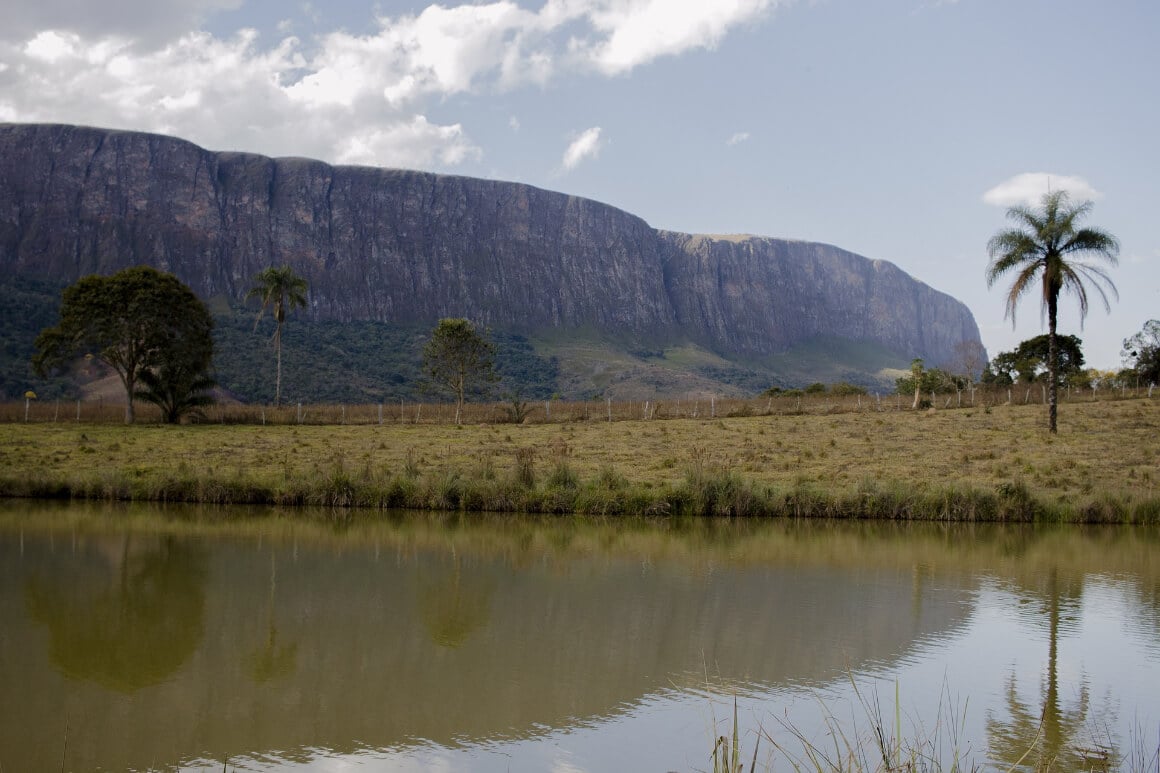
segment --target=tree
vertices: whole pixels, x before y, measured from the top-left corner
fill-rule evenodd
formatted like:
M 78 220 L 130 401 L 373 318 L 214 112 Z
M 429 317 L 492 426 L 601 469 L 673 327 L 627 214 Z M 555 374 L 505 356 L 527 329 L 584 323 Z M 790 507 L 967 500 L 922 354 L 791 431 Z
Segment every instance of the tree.
M 1114 285 L 1102 266 L 1087 261 L 1095 257 L 1115 267 L 1119 248 L 1118 240 L 1108 232 L 1093 228 L 1077 228 L 1075 224 L 1090 212 L 1092 204 L 1089 200 L 1072 206 L 1065 190 L 1045 194 L 1039 208 L 1020 206 L 1010 208 L 1006 216 L 1019 227 L 1002 230 L 988 241 L 988 252 L 991 259 L 987 269 L 987 281 L 989 288 L 1003 275 L 1015 271 L 1015 278 L 1007 295 L 1006 312 L 1014 326 L 1017 303 L 1031 289 L 1037 277 L 1041 282 L 1042 304 L 1048 320 L 1049 428 L 1051 433 L 1057 433 L 1057 387 L 1058 383 L 1057 324 L 1059 295 L 1066 289 L 1076 294 L 1079 301 L 1081 324 L 1088 310 L 1087 281 L 1097 292 L 1110 313 L 1110 305 L 1102 284 L 1106 284 L 1115 297 L 1119 298 Z
M 919 408 L 921 400 L 921 384 L 924 371 L 924 361 L 920 358 L 915 358 L 911 364 L 911 377 L 913 381 L 914 389 L 914 398 L 912 407 L 913 411 Z
M 922 394 L 955 392 L 967 385 L 963 377 L 954 375 L 940 368 L 924 369 L 916 373 L 912 365 L 912 373 L 908 376 L 900 377 L 895 381 L 897 394 L 907 394 L 914 393 L 915 397 L 914 407 L 920 407 Z
M 41 376 L 80 354 L 89 353 L 110 366 L 119 376 L 126 392 L 126 423 L 134 422 L 134 399 L 137 395 L 137 384 L 143 373 L 166 363 L 187 362 L 189 367 L 207 365 L 212 356 L 212 319 L 204 304 L 174 276 L 146 266 L 137 266 L 106 276 L 92 275 L 83 278 L 63 291 L 59 325 L 42 330 L 35 343 L 34 367 Z
M 456 398 L 455 424 L 459 424 L 463 406 L 468 392 L 486 382 L 495 381 L 494 364 L 494 346 L 465 319 L 444 318 L 440 320 L 423 350 L 424 371 L 429 385 L 436 389 L 448 391 Z
M 1139 379 L 1145 383 L 1154 384 L 1160 383 L 1160 320 L 1153 319 L 1145 323 L 1141 331 L 1124 340 L 1121 357 L 1125 365 L 1134 370 Z
M 987 361 L 986 350 L 981 341 L 974 339 L 964 339 L 954 346 L 955 358 L 955 364 L 970 384 L 976 382 L 981 376 L 982 371 Z
M 165 357 L 155 368 L 143 370 L 140 376 L 142 387 L 136 390 L 135 396 L 160 407 L 165 423 L 177 423 L 186 415 L 202 416 L 201 408 L 213 404 L 215 400 L 210 390 L 216 385 L 215 379 L 207 373 L 212 355 L 211 349 L 202 355 L 188 358 L 171 356 Z
M 992 361 L 991 366 L 1000 377 L 1005 377 L 1008 382 L 1032 383 L 1048 374 L 1049 342 L 1047 335 L 1040 335 L 1021 342 L 1012 352 L 999 352 Z M 1074 335 L 1059 335 L 1057 339 L 1057 385 L 1063 385 L 1071 378 L 1083 372 L 1084 358 L 1082 351 L 1082 340 Z
M 260 297 L 262 302 L 255 324 L 255 330 L 266 310 L 271 309 L 276 326 L 273 338 L 276 360 L 275 406 L 280 404 L 281 377 L 282 371 L 281 348 L 281 332 L 288 310 L 307 306 L 306 294 L 308 290 L 308 283 L 288 266 L 266 268 L 254 277 L 255 284 L 247 294 L 246 298 Z

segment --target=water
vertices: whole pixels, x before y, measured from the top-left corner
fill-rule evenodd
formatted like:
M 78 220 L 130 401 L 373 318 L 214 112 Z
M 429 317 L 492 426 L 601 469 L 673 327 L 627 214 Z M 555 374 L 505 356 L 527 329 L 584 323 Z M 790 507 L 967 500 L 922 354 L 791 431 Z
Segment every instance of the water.
M 1061 769 L 1079 768 L 1084 757 L 1155 751 L 1160 715 L 1160 534 L 1153 530 L 760 522 L 686 522 L 465 517 L 424 514 L 333 523 L 328 516 L 78 506 L 59 508 L 8 503 L 0 509 L 0 770 L 509 771 L 707 770 L 715 737 L 731 732 L 735 699 L 746 765 L 757 746 L 759 768 L 788 769 L 787 755 L 803 755 L 803 739 L 830 751 L 862 748 L 877 717 L 891 732 L 897 712 L 905 743 L 931 741 L 934 754 L 1008 768 L 1032 745 Z

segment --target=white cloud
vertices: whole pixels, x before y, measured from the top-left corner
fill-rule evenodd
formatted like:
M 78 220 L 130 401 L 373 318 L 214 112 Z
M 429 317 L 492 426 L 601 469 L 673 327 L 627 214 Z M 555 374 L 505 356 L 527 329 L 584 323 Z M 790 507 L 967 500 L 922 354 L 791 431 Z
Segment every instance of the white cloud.
M 1079 201 L 1100 199 L 1103 195 L 1082 178 L 1078 177 L 1045 173 L 1022 173 L 1003 182 L 984 193 L 982 198 L 985 203 L 996 206 L 1035 205 L 1039 204 L 1045 194 L 1051 191 L 1067 191 L 1073 200 Z
M 380 129 L 371 129 L 347 138 L 338 150 L 337 162 L 348 164 L 371 164 L 393 166 L 423 166 L 435 162 L 450 166 L 458 164 L 469 158 L 479 158 L 482 152 L 466 138 L 460 125 L 440 126 L 429 123 L 425 116 L 420 115 L 407 122 L 402 122 Z
M 520 122 L 517 116 L 511 115 L 508 122 L 509 127 L 513 132 L 517 132 L 520 130 L 521 126 Z
M 623 73 L 662 56 L 679 54 L 692 49 L 713 49 L 732 27 L 758 19 L 776 4 L 776 0 L 612 0 L 586 2 L 576 0 L 575 6 L 587 6 L 585 16 L 600 36 L 594 43 L 580 47 L 599 69 L 608 74 Z M 562 4 L 571 5 L 567 0 Z
M 562 159 L 562 165 L 565 170 L 572 170 L 584 159 L 597 157 L 602 147 L 601 136 L 601 127 L 592 127 L 579 134 L 566 150 Z
M 745 142 L 750 138 L 750 132 L 738 132 L 734 134 L 727 140 L 726 144 L 732 146 Z
M 52 63 L 73 55 L 75 46 L 80 42 L 78 35 L 49 30 L 40 33 L 25 44 L 23 52 L 27 57 L 45 62 Z
M 447 6 L 430 4 L 414 15 L 380 16 L 369 35 L 335 31 L 305 42 L 294 36 L 263 42 L 254 30 L 243 29 L 227 37 L 198 31 L 177 34 L 178 25 L 195 25 L 214 11 L 238 7 L 242 0 L 121 0 L 103 16 L 89 0 L 43 0 L 50 13 L 21 9 L 18 24 L 0 32 L 0 107 L 6 120 L 68 122 L 173 133 L 213 149 L 250 150 L 275 155 L 309 155 L 332 161 L 415 166 L 431 163 L 454 165 L 482 157 L 464 125 L 449 119 L 445 126 L 428 122 L 428 103 L 463 93 L 490 93 L 533 84 L 543 86 L 562 73 L 622 74 L 659 57 L 715 47 L 730 30 L 757 20 L 784 0 L 544 0 L 538 8 L 524 8 L 514 0 Z M 600 151 L 599 128 L 583 133 L 564 156 L 567 170 Z M 44 22 L 49 18 L 69 22 L 53 26 Z

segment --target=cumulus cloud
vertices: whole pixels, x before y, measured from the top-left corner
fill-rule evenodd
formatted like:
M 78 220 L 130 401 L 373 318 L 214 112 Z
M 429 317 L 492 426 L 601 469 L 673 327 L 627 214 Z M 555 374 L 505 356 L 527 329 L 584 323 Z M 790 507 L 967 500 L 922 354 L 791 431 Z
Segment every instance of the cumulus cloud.
M 427 120 L 435 101 L 447 112 L 448 99 L 462 93 L 493 93 L 533 84 L 545 86 L 562 73 L 622 74 L 661 57 L 714 47 L 735 27 L 753 22 L 788 0 L 549 0 L 531 9 L 509 0 L 450 6 L 431 4 L 416 13 L 377 17 L 375 27 L 365 35 L 336 31 L 305 41 L 293 36 L 263 41 L 255 30 L 244 29 L 227 36 L 189 30 L 214 11 L 237 7 L 243 0 L 115 0 L 110 4 L 93 4 L 88 0 L 46 0 L 22 5 L 0 36 L 0 116 L 11 121 L 62 121 L 178 134 L 213 149 L 244 149 L 272 154 L 309 155 L 331 161 L 397 165 L 458 164 L 482 157 L 467 128 L 451 119 L 443 126 Z M 599 152 L 600 133 L 597 127 L 582 134 L 564 156 L 566 170 Z
M 732 146 L 745 142 L 750 138 L 750 132 L 738 132 L 734 134 L 727 140 L 726 144 Z
M 1102 194 L 1081 177 L 1041 173 L 1023 173 L 1008 179 L 984 193 L 982 199 L 987 204 L 1006 207 L 1018 205 L 1034 206 L 1040 203 L 1044 195 L 1051 191 L 1066 191 L 1075 201 L 1102 199 Z
M 372 129 L 346 138 L 338 149 L 338 162 L 348 164 L 383 164 L 391 166 L 425 165 L 434 161 L 446 165 L 456 165 L 469 158 L 479 158 L 481 151 L 467 140 L 460 125 L 442 126 L 429 123 L 425 116 L 420 115 L 405 123 L 400 123 L 380 129 Z
M 562 3 L 585 8 L 585 15 L 597 34 L 592 41 L 577 46 L 596 67 L 608 74 L 620 74 L 662 56 L 679 54 L 692 49 L 713 49 L 732 27 L 755 20 L 775 5 L 775 0 L 647 0 L 605 0 L 593 2 Z
M 570 144 L 563 155 L 562 164 L 565 170 L 572 170 L 585 159 L 597 157 L 602 147 L 601 136 L 601 127 L 592 127 L 582 132 Z

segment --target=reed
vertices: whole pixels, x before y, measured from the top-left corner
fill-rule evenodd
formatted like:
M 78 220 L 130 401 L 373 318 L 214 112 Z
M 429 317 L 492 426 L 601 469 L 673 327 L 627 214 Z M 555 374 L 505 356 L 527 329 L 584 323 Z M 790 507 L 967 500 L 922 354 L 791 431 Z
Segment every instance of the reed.
M 983 770 L 1005 772 L 1033 770 L 1037 773 L 1069 773 L 1073 768 L 1072 757 L 1083 761 L 1082 770 L 1098 773 L 1160 773 L 1160 734 L 1154 739 L 1137 727 L 1132 731 L 1127 750 L 1119 753 L 1110 737 L 1091 745 L 1077 737 L 1059 759 L 1041 760 L 1035 751 L 1044 733 L 1042 722 L 1038 732 L 1014 764 L 1001 763 L 985 758 L 980 762 L 965 734 L 967 704 L 951 701 L 945 687 L 929 725 L 915 718 L 904 727 L 900 685 L 895 682 L 893 701 L 884 708 L 876 691 L 868 694 L 849 673 L 855 704 L 855 714 L 845 720 L 838 719 L 828 705 L 818 700 L 822 713 L 821 730 L 807 733 L 786 716 L 773 719 L 781 732 L 776 736 L 761 725 L 751 732 L 742 733 L 735 697 L 731 724 L 724 734 L 716 735 L 710 759 L 713 773 L 744 773 L 742 737 L 754 737 L 748 772 L 779 770 L 818 773 L 976 773 Z M 769 749 L 759 769 L 758 752 L 763 743 Z

